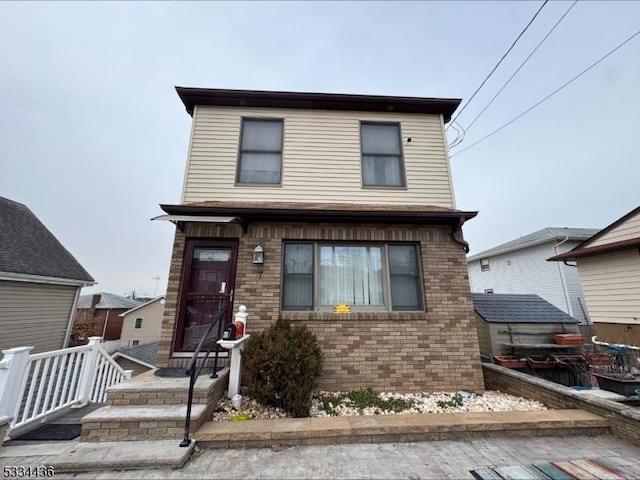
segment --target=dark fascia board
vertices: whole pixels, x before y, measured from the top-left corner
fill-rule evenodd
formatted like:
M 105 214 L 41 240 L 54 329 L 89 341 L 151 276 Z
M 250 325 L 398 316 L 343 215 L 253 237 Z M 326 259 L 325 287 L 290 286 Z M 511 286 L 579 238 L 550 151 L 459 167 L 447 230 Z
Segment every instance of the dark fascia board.
M 337 94 L 267 91 L 215 89 L 180 87 L 175 87 L 178 94 L 186 108 L 187 112 L 192 116 L 195 105 L 269 108 L 281 108 L 358 111 L 410 113 L 433 114 L 442 114 L 445 123 L 449 122 L 452 115 L 460 104 L 461 99 L 411 97 L 369 95 Z
M 577 258 L 617 252 L 634 248 L 638 248 L 640 251 L 640 237 L 592 247 L 581 247 L 579 246 L 565 253 L 547 259 L 547 261 L 571 261 Z
M 247 222 L 263 221 L 284 222 L 336 222 L 340 223 L 351 222 L 357 223 L 426 224 L 443 224 L 447 225 L 460 224 L 476 216 L 478 212 L 466 211 L 427 211 L 423 212 L 409 211 L 400 211 L 336 210 L 283 209 L 281 208 L 213 207 L 190 205 L 164 205 L 160 205 L 162 210 L 171 215 L 207 215 L 236 216 Z

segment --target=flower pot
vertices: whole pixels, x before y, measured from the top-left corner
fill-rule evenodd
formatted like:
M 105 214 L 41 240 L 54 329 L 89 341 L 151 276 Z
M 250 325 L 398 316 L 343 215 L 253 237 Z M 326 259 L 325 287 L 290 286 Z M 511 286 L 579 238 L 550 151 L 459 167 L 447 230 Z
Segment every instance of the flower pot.
M 624 374 L 616 374 L 612 373 L 606 374 L 597 374 L 596 372 L 595 376 L 601 389 L 614 392 L 626 396 L 631 396 L 635 394 L 636 389 L 640 389 L 640 375 Z
M 525 361 L 514 356 L 508 355 L 506 356 L 494 356 L 495 362 L 501 366 L 509 368 L 523 368 L 525 365 Z
M 566 334 L 555 334 L 554 339 L 555 343 L 559 345 L 583 345 L 585 342 L 585 338 L 583 335 L 571 333 Z
M 549 357 L 543 356 L 537 355 L 539 356 L 531 356 L 527 357 L 527 363 L 531 368 L 538 369 L 546 369 L 555 368 L 556 364 L 555 360 Z

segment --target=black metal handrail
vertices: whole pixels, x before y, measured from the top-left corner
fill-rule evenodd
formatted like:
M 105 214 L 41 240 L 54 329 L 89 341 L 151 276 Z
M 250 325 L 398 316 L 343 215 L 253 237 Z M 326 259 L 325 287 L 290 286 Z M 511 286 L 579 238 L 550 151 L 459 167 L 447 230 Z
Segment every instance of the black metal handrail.
M 221 329 L 226 313 L 226 309 L 221 309 L 215 319 L 209 326 L 200 341 L 196 349 L 186 370 L 186 374 L 190 377 L 186 417 L 185 424 L 184 437 L 179 447 L 186 447 L 190 445 L 191 441 L 189 438 L 190 422 L 191 413 L 193 398 L 193 394 L 195 383 L 205 364 L 212 350 L 215 349 L 213 372 L 210 378 L 217 378 L 218 348 L 218 344 L 214 341 L 207 351 L 200 366 L 196 369 L 197 358 L 204 344 L 208 338 L 214 325 L 218 324 L 218 332 L 217 339 L 221 339 Z

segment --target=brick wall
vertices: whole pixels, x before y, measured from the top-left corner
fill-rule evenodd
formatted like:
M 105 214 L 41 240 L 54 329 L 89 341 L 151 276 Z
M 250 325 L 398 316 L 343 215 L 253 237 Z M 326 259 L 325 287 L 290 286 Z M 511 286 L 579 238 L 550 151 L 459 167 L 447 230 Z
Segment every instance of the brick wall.
M 273 324 L 280 314 L 280 282 L 283 240 L 410 242 L 419 242 L 423 272 L 426 312 L 411 313 L 393 312 L 341 315 L 311 312 L 281 314 L 294 324 L 307 325 L 317 334 L 324 353 L 325 367 L 319 388 L 329 390 L 346 389 L 371 386 L 377 389 L 394 391 L 483 390 L 482 378 L 465 255 L 462 246 L 451 238 L 448 226 L 311 224 L 303 223 L 279 224 L 250 224 L 247 235 L 236 225 L 221 225 L 189 224 L 185 233 L 176 232 L 170 270 L 158 361 L 158 366 L 184 367 L 189 359 L 171 358 L 171 354 L 186 238 L 238 238 L 239 243 L 234 309 L 245 303 L 250 314 L 247 326 L 248 333 L 259 331 Z M 261 242 L 265 251 L 265 265 L 252 265 L 253 248 Z
M 582 409 L 600 415 L 608 420 L 610 431 L 614 434 L 636 445 L 640 445 L 640 411 L 636 408 L 612 401 L 593 397 L 588 397 L 573 390 L 571 388 L 493 364 L 482 363 L 486 390 L 497 390 L 514 395 L 538 401 L 553 409 Z

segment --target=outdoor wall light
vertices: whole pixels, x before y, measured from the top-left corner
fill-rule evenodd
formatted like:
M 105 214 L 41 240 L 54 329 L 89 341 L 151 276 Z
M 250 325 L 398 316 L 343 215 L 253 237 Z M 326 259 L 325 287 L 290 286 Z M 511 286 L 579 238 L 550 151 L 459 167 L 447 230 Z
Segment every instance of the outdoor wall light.
M 257 246 L 256 246 L 253 252 L 253 264 L 261 265 L 264 264 L 264 251 L 262 246 L 261 244 Z

